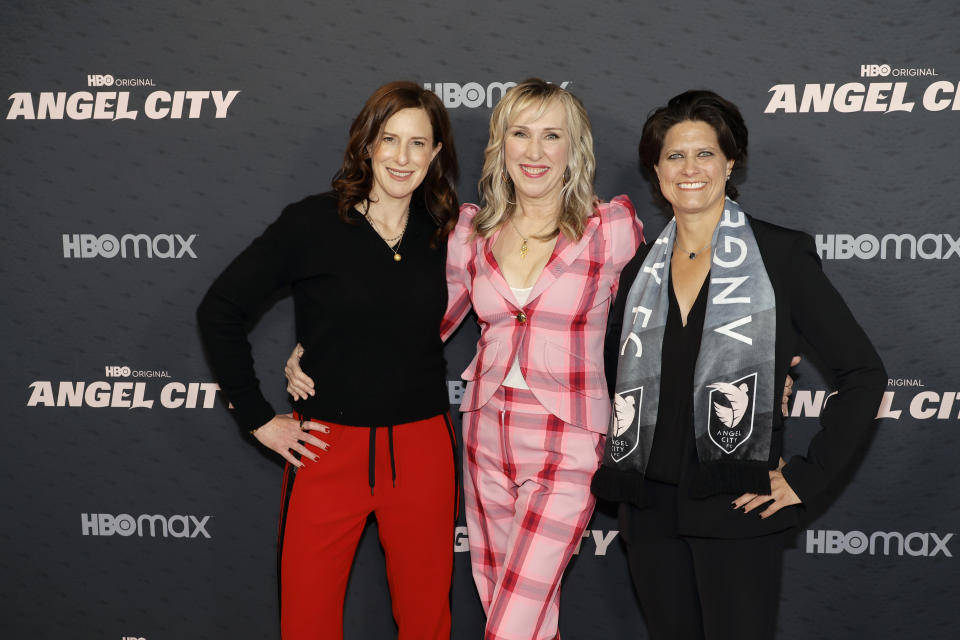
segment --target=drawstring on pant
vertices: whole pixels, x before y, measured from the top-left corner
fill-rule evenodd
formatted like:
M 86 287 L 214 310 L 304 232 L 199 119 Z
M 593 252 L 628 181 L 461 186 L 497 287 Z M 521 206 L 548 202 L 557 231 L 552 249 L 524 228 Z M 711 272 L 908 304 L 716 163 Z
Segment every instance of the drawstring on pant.
M 392 478 L 392 486 L 396 489 L 396 469 L 393 439 L 393 425 L 387 426 L 388 432 L 388 439 L 391 470 Z
M 374 495 L 375 480 L 376 436 L 377 427 L 371 425 L 369 435 L 368 481 L 372 495 Z M 396 488 L 396 476 L 397 478 L 393 438 L 393 425 L 387 425 L 388 439 L 388 449 L 390 460 L 392 482 L 392 486 Z
M 369 440 L 368 471 L 368 481 L 370 488 L 371 495 L 374 495 L 375 477 L 375 460 L 376 438 L 376 427 L 372 426 L 369 429 Z

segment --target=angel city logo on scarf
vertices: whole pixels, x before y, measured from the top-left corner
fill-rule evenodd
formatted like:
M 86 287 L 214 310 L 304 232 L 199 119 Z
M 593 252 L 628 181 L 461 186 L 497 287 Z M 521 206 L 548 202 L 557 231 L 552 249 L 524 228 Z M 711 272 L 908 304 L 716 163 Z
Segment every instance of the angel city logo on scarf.
M 614 409 L 611 419 L 612 423 L 608 445 L 610 455 L 614 461 L 619 462 L 632 453 L 637 448 L 640 437 L 640 412 L 643 396 L 643 386 L 615 393 L 614 398 Z
M 708 300 L 700 351 L 694 374 L 693 411 L 698 458 L 702 462 L 762 461 L 768 457 L 772 418 L 767 406 L 773 404 L 773 347 L 775 339 L 775 297 L 746 213 L 729 198 L 714 233 Z M 633 315 L 625 320 L 618 363 L 615 414 L 611 422 L 604 456 L 608 465 L 644 472 L 652 448 L 658 411 L 661 366 L 660 357 L 668 310 L 669 263 L 677 226 L 672 220 L 654 243 L 641 268 L 649 277 L 638 277 L 631 286 L 625 303 Z M 647 393 L 646 403 L 641 407 L 640 389 Z
M 729 455 L 752 436 L 755 407 L 755 393 L 757 381 L 757 373 L 755 372 L 733 382 L 718 382 L 708 385 L 708 434 L 711 441 L 719 448 Z

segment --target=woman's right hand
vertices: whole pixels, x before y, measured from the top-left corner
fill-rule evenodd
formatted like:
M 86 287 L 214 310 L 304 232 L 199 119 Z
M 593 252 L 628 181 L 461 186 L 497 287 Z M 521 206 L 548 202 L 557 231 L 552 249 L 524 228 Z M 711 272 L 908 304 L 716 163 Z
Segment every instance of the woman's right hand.
M 308 375 L 304 373 L 300 366 L 300 360 L 305 350 L 300 343 L 297 343 L 286 363 L 284 370 L 285 375 L 288 383 L 286 389 L 289 394 L 296 400 L 306 399 L 315 395 L 314 382 Z
M 319 458 L 304 445 L 310 444 L 324 451 L 328 450 L 329 445 L 311 432 L 330 433 L 329 427 L 320 423 L 307 420 L 302 423 L 290 414 L 276 416 L 268 422 L 251 432 L 260 443 L 274 451 L 295 467 L 300 468 L 304 466 L 303 458 L 316 462 Z M 302 456 L 299 461 L 291 452 L 297 452 Z

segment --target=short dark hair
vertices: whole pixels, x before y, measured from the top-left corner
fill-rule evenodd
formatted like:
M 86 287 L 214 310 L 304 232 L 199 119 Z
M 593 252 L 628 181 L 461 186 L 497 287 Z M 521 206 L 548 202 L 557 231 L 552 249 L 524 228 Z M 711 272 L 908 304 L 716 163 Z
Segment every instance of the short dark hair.
M 654 169 L 659 159 L 667 132 L 674 125 L 687 121 L 700 121 L 709 124 L 716 132 L 720 148 L 726 157 L 735 161 L 735 168 L 743 166 L 747 156 L 748 132 L 745 123 L 737 106 L 712 91 L 706 90 L 690 90 L 671 98 L 667 104 L 654 110 L 644 124 L 639 145 L 639 158 L 641 166 L 650 178 L 655 196 L 660 202 L 664 201 Z M 731 181 L 726 181 L 725 194 L 735 200 L 739 192 Z
M 338 197 L 338 208 L 340 219 L 349 222 L 348 212 L 356 205 L 366 202 L 373 183 L 369 149 L 375 144 L 387 120 L 399 111 L 409 108 L 423 109 L 431 122 L 434 144 L 442 143 L 441 149 L 431 163 L 423 182 L 414 194 L 421 194 L 429 211 L 438 227 L 435 239 L 445 238 L 454 227 L 458 217 L 458 202 L 455 186 L 459 171 L 454 143 L 448 114 L 440 99 L 432 92 L 413 82 L 399 81 L 383 85 L 372 94 L 352 124 L 342 166 L 333 179 L 332 186 Z

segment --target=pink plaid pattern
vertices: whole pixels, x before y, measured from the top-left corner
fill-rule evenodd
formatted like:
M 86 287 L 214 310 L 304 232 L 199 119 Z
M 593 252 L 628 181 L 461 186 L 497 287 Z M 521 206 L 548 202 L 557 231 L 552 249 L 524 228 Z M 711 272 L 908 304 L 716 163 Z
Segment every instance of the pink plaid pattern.
M 558 637 L 559 591 L 561 577 L 589 521 L 595 502 L 588 485 L 599 464 L 603 447 L 602 435 L 566 423 L 545 410 L 530 391 L 501 386 L 484 408 L 464 414 L 465 478 L 464 494 L 473 574 L 487 618 L 484 640 L 551 640 Z
M 448 241 L 447 276 L 449 300 L 441 331 L 444 340 L 454 331 L 472 307 L 476 312 L 482 329 L 476 356 L 461 376 L 467 383 L 460 410 L 473 411 L 487 403 L 502 383 L 516 355 L 524 378 L 538 401 L 561 420 L 604 434 L 610 417 L 610 403 L 603 371 L 602 352 L 607 317 L 622 268 L 633 256 L 642 239 L 642 226 L 628 197 L 620 196 L 598 206 L 595 214 L 589 218 L 581 240 L 573 243 L 561 235 L 525 306 L 519 307 L 492 254 L 496 233 L 485 239 L 473 236 L 472 223 L 478 208 L 470 204 L 462 205 L 458 225 Z

